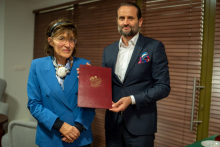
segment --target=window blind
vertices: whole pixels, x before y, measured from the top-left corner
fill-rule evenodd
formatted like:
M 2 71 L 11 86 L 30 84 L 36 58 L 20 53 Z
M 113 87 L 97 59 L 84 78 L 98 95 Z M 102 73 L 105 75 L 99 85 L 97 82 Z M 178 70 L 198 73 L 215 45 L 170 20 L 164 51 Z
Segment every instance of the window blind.
M 197 76 L 197 86 L 199 84 L 201 64 L 203 19 L 203 14 L 204 0 L 161 0 L 144 0 L 142 4 L 142 9 L 144 22 L 141 31 L 144 35 L 161 41 L 164 43 L 169 62 L 169 67 L 171 83 L 171 94 L 166 98 L 157 102 L 158 114 L 158 129 L 155 140 L 155 147 L 167 146 L 174 147 L 186 146 L 196 141 L 196 123 L 193 127 L 193 131 L 190 131 L 190 125 L 192 104 L 193 82 L 193 78 Z M 196 91 L 195 111 L 194 119 L 197 119 L 197 114 L 199 98 L 199 91 Z

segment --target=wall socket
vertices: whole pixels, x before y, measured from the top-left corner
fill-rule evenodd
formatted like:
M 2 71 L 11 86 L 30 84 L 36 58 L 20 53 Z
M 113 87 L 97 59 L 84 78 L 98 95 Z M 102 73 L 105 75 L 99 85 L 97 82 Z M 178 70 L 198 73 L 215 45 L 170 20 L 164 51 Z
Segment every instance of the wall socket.
M 25 70 L 25 66 L 23 65 L 15 65 L 14 68 L 15 71 L 24 71 Z

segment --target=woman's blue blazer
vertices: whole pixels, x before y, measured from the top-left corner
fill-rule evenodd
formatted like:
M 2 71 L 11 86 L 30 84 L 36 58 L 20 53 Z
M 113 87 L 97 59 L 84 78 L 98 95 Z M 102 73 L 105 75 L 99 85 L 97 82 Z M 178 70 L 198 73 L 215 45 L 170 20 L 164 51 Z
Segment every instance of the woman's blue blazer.
M 78 81 L 76 67 L 78 69 L 80 64 L 85 64 L 90 61 L 80 58 L 74 57 L 73 64 L 70 73 L 67 74 L 64 81 L 64 89 L 63 91 L 55 75 L 55 68 L 52 62 L 51 56 L 46 57 L 33 60 L 30 69 L 27 87 L 28 101 L 27 106 L 34 118 L 35 117 L 38 122 L 37 130 L 36 135 L 36 145 L 43 147 L 76 147 L 85 145 L 90 144 L 93 140 L 91 128 L 91 124 L 95 115 L 94 109 L 85 108 L 81 108 L 77 106 L 78 87 Z M 60 140 L 62 137 L 60 132 L 53 128 L 54 122 L 59 117 L 63 121 L 71 125 L 73 125 L 77 122 L 83 125 L 85 128 L 81 133 L 79 138 L 72 143 L 66 143 Z

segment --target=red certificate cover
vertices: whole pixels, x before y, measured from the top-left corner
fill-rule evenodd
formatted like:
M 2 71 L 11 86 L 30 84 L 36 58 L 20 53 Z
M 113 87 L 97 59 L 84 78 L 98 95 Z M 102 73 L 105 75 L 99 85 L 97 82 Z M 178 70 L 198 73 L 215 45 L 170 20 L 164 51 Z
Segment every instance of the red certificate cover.
M 77 105 L 80 107 L 95 108 L 99 108 L 108 109 L 112 108 L 112 83 L 111 68 L 102 67 L 85 65 L 80 65 L 79 83 L 78 88 L 78 100 Z

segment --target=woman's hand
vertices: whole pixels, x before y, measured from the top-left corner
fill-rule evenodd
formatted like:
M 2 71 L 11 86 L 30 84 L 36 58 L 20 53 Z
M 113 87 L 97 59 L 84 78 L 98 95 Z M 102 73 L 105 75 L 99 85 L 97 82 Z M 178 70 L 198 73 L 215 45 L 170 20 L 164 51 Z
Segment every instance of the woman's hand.
M 75 69 L 77 70 L 77 74 L 79 75 L 80 71 L 79 73 L 79 68 Z M 90 66 L 92 65 L 87 62 L 86 65 L 90 65 Z M 79 76 L 77 76 L 78 77 L 79 79 Z
M 70 143 L 74 142 L 74 140 L 75 140 L 80 136 L 80 132 L 79 131 L 76 127 L 72 126 L 69 124 L 65 122 L 64 123 L 60 129 L 61 130 L 59 130 L 62 135 L 65 136 L 60 140 Z

